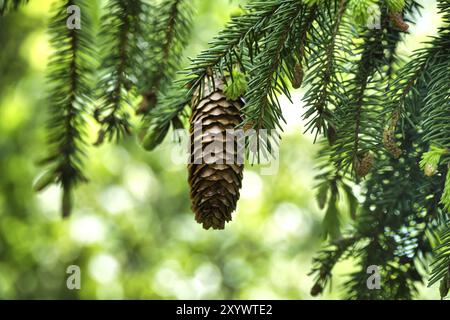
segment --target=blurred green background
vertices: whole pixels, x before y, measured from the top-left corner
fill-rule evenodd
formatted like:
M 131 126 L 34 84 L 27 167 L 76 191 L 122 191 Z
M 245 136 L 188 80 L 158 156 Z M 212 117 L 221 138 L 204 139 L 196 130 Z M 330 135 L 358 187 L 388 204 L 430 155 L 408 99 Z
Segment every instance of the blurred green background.
M 195 221 L 190 209 L 186 166 L 175 161 L 178 148 L 169 138 L 154 153 L 148 153 L 139 147 L 134 137 L 119 145 L 107 145 L 100 148 L 90 147 L 86 168 L 90 183 L 77 188 L 75 209 L 72 217 L 64 222 L 60 217 L 60 190 L 54 186 L 39 194 L 33 193 L 32 184 L 42 170 L 35 164 L 46 155 L 45 134 L 46 111 L 45 68 L 51 50 L 46 30 L 52 0 L 34 0 L 25 8 L 0 19 L 0 299 L 28 298 L 61 299 L 177 299 L 310 299 L 312 280 L 308 275 L 314 253 L 321 248 L 321 221 L 323 214 L 317 207 L 314 197 L 315 151 L 311 137 L 302 134 L 300 91 L 294 94 L 294 104 L 284 103 L 287 122 L 283 137 L 278 174 L 264 177 L 259 166 L 246 168 L 241 199 L 233 220 L 224 231 L 205 231 Z M 202 50 L 236 10 L 239 1 L 219 0 L 195 0 L 197 9 L 192 40 L 186 55 L 192 57 Z M 433 35 L 439 23 L 433 1 L 426 1 L 423 23 L 418 24 L 401 49 L 407 53 L 416 48 L 426 35 Z M 338 266 L 332 292 L 327 291 L 322 298 L 334 299 L 339 298 L 344 275 L 352 270 L 352 262 L 345 262 Z M 81 290 L 68 290 L 66 286 L 68 265 L 78 265 L 81 269 Z M 420 289 L 422 298 L 438 298 L 437 289 Z M 90 130 L 90 140 L 94 142 L 97 129 L 93 123 Z

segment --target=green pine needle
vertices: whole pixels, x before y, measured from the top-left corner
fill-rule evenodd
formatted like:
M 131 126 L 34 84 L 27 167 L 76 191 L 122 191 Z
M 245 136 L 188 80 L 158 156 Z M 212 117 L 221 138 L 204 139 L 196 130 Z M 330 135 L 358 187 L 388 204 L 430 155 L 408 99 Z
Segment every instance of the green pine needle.
M 243 97 L 247 90 L 248 84 L 245 74 L 244 74 L 238 70 L 233 70 L 231 79 L 229 80 L 228 81 L 225 87 L 224 93 L 225 93 L 227 99 L 231 101 L 236 100 L 242 97 Z

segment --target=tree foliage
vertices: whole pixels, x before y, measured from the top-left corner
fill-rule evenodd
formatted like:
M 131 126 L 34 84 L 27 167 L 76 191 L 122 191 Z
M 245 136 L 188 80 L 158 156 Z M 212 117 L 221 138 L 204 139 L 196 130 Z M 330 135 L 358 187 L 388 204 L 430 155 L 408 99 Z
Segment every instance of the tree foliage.
M 240 15 L 233 17 L 225 27 L 174 81 L 181 64 L 183 48 L 188 44 L 190 24 L 193 13 L 190 2 L 181 0 L 165 0 L 154 6 L 140 0 L 108 0 L 99 37 L 102 41 L 101 55 L 94 54 L 88 20 L 83 14 L 83 30 L 68 30 L 65 25 L 67 5 L 87 6 L 87 2 L 80 0 L 61 0 L 49 27 L 55 52 L 49 66 L 51 119 L 49 125 L 50 156 L 46 160 L 50 168 L 38 185 L 38 190 L 53 182 L 59 183 L 64 190 L 63 211 L 69 213 L 72 187 L 85 179 L 83 169 L 85 117 L 91 110 L 92 89 L 88 80 L 91 60 L 99 60 L 102 72 L 99 88 L 98 107 L 91 113 L 101 126 L 99 141 L 119 139 L 132 131 L 129 110 L 134 106 L 137 95 L 143 96 L 137 112 L 142 115 L 144 132 L 141 136 L 144 147 L 151 151 L 162 142 L 170 128 L 180 129 L 189 115 L 191 100 L 205 90 L 204 85 L 218 77 L 226 78 L 229 92 L 240 92 L 245 100 L 242 125 L 256 130 L 269 129 L 280 133 L 284 120 L 279 99 L 281 94 L 290 99 L 293 87 L 305 88 L 303 117 L 307 122 L 307 130 L 314 133 L 323 148 L 319 154 L 318 199 L 321 207 L 326 208 L 324 227 L 329 243 L 315 258 L 312 273 L 316 281 L 312 293 L 319 294 L 331 280 L 335 264 L 351 257 L 357 261 L 357 270 L 348 276 L 346 297 L 353 299 L 408 299 L 416 296 L 418 283 L 426 281 L 427 275 L 420 270 L 427 268 L 434 251 L 430 285 L 440 282 L 442 298 L 448 294 L 450 273 L 449 211 L 450 205 L 450 113 L 449 109 L 450 83 L 450 3 L 446 0 L 438 0 L 438 6 L 444 22 L 438 34 L 404 63 L 397 50 L 410 24 L 415 23 L 421 8 L 415 0 L 279 0 L 249 1 Z M 381 275 L 387 282 L 379 291 L 366 288 L 367 268 L 373 265 L 380 266 Z M 348 230 L 340 230 L 339 200 L 344 194 L 354 221 Z M 24 1 L 1 1 L 0 14 L 16 8 Z M 360 185 L 362 202 L 358 203 L 354 185 Z M 373 17 L 370 13 L 377 15 L 379 24 L 370 27 Z

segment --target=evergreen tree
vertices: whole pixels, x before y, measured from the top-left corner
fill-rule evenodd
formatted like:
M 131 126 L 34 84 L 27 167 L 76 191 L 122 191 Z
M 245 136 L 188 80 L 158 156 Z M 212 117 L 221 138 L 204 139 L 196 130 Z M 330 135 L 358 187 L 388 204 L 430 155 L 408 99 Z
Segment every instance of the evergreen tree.
M 85 117 L 92 115 L 101 125 L 98 143 L 108 140 L 118 140 L 132 132 L 130 109 L 136 106 L 137 96 L 143 97 L 136 111 L 142 116 L 141 141 L 146 149 L 153 150 L 163 141 L 169 130 L 183 128 L 191 114 L 191 129 L 194 121 L 204 121 L 223 130 L 229 126 L 254 130 L 258 137 L 258 151 L 270 152 L 272 141 L 259 146 L 261 130 L 281 131 L 283 119 L 279 98 L 281 94 L 291 99 L 292 88 L 305 87 L 304 114 L 308 131 L 312 132 L 322 147 L 317 160 L 320 173 L 317 177 L 319 206 L 327 210 L 323 224 L 328 243 L 314 260 L 312 273 L 316 281 L 311 294 L 320 294 L 331 281 L 334 266 L 340 261 L 351 258 L 356 259 L 358 269 L 348 276 L 346 297 L 352 299 L 411 299 L 417 292 L 417 284 L 427 280 L 430 263 L 432 258 L 429 286 L 440 281 L 440 295 L 445 298 L 450 288 L 450 105 L 450 1 L 437 0 L 443 23 L 438 34 L 404 63 L 397 49 L 422 8 L 415 0 L 249 0 L 241 15 L 235 16 L 215 38 L 208 49 L 201 53 L 176 77 L 188 39 L 193 12 L 188 0 L 163 0 L 156 4 L 142 0 L 107 0 L 100 34 L 101 50 L 96 50 L 88 17 L 88 0 L 59 0 L 49 27 L 55 51 L 49 65 L 51 119 L 49 125 L 50 156 L 43 161 L 50 167 L 35 187 L 40 190 L 55 181 L 63 188 L 63 214 L 69 215 L 73 187 L 85 179 L 82 160 L 87 146 L 83 133 L 86 128 Z M 190 167 L 191 190 L 201 190 L 192 196 L 198 221 L 209 227 L 223 228 L 239 196 L 242 168 Z M 66 28 L 67 6 L 81 6 L 83 14 L 83 29 L 72 30 Z M 366 280 L 370 266 L 379 266 L 381 278 L 388 282 L 378 290 L 368 290 Z M 353 221 L 351 228 L 341 230 L 338 202 L 344 195 Z M 93 94 L 91 66 L 97 61 L 101 71 L 98 94 Z M 0 1 L 0 15 L 16 8 L 27 1 Z M 360 185 L 362 202 L 354 192 L 354 185 Z

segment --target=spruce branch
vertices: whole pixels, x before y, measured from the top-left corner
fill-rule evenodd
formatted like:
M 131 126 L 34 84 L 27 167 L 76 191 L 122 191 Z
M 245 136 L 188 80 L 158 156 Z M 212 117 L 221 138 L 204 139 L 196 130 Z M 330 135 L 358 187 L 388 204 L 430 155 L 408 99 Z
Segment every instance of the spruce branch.
M 200 53 L 182 73 L 183 77 L 172 85 L 160 100 L 157 106 L 145 118 L 149 121 L 143 125 L 149 129 L 145 136 L 148 143 L 154 137 L 158 137 L 157 141 L 151 141 L 151 150 L 163 140 L 170 127 L 180 123 L 180 116 L 186 107 L 192 100 L 195 92 L 201 95 L 205 81 L 214 78 L 214 73 L 226 74 L 232 74 L 234 67 L 239 66 L 243 72 L 247 72 L 248 66 L 244 61 L 243 52 L 252 60 L 259 52 L 257 43 L 265 36 L 266 30 L 270 29 L 269 25 L 272 17 L 285 1 L 293 6 L 298 6 L 299 2 L 295 0 L 282 1 L 278 0 L 260 1 L 255 1 L 250 2 L 245 8 L 245 13 L 238 17 L 232 17 L 230 22 L 225 27 L 210 43 L 210 48 Z
M 182 82 L 183 86 L 189 88 L 190 97 L 204 81 L 212 69 L 216 68 L 221 64 L 226 66 L 233 65 L 243 65 L 235 61 L 239 57 L 244 45 L 249 50 L 248 54 L 251 59 L 259 52 L 258 46 L 253 46 L 265 35 L 265 31 L 270 28 L 270 21 L 274 21 L 272 18 L 275 13 L 282 6 L 287 7 L 289 3 L 292 6 L 299 6 L 298 1 L 289 0 L 287 1 L 271 0 L 263 2 L 254 0 L 250 2 L 245 8 L 245 12 L 242 16 L 236 17 L 232 17 L 230 22 L 226 26 L 210 44 L 210 48 L 199 54 L 199 56 L 192 60 L 191 65 L 182 73 L 187 76 Z M 232 69 L 227 71 L 232 73 Z
M 138 44 L 138 40 L 141 36 L 143 20 L 144 4 L 141 0 L 109 0 L 101 29 L 102 45 L 102 50 L 105 54 L 102 61 L 101 70 L 103 74 L 99 84 L 100 90 L 100 104 L 94 114 L 96 119 L 102 127 L 96 144 L 101 144 L 105 140 L 118 140 L 131 133 L 128 108 L 131 108 L 133 95 L 136 88 L 137 76 L 136 67 L 142 55 L 142 51 Z
M 389 23 L 386 28 L 387 28 L 386 35 L 387 47 L 386 45 L 387 52 L 386 56 L 388 60 L 389 68 L 387 72 L 387 80 L 392 81 L 396 71 L 399 69 L 401 64 L 404 64 L 404 59 L 398 54 L 397 50 L 399 45 L 403 39 L 403 33 L 391 23 Z M 414 20 L 407 18 L 410 16 L 415 16 L 420 15 L 420 12 L 423 8 L 421 4 L 413 0 L 404 2 L 405 22 L 410 24 L 414 24 Z M 391 9 L 388 7 L 392 7 L 392 4 L 387 3 L 388 9 L 383 6 L 382 9 L 382 15 L 387 15 Z
M 412 122 L 405 125 L 405 140 L 402 147 L 405 151 L 402 162 L 386 155 L 386 151 L 379 151 L 378 157 L 380 161 L 378 168 L 366 183 L 365 201 L 354 224 L 354 230 L 348 232 L 348 237 L 358 239 L 353 245 L 352 257 L 356 257 L 359 269 L 351 274 L 345 284 L 347 297 L 351 299 L 410 299 L 417 295 L 417 283 L 424 281 L 424 275 L 418 272 L 416 263 L 427 264 L 438 227 L 442 218 L 440 202 L 441 195 L 438 190 L 442 190 L 442 178 L 430 180 L 418 170 L 413 170 L 417 165 L 421 155 L 420 150 L 428 144 L 423 141 L 423 133 L 414 124 L 421 119 L 421 111 L 420 106 L 426 97 L 427 87 L 420 81 L 421 86 L 417 88 L 419 100 L 408 97 L 405 102 L 411 113 Z M 382 281 L 381 290 L 369 290 L 366 285 L 368 266 L 378 266 Z M 320 259 L 320 254 L 314 266 L 316 278 L 323 262 L 324 274 L 331 275 L 329 259 Z M 331 246 L 332 251 L 327 254 L 332 257 L 339 256 L 340 252 L 336 247 Z
M 292 37 L 295 42 L 297 42 L 296 39 L 299 39 L 297 46 L 299 46 L 297 57 L 298 62 L 302 65 L 306 62 L 307 64 L 307 56 L 306 52 L 307 48 L 307 42 L 309 38 L 312 31 L 313 25 L 315 21 L 318 14 L 318 10 L 319 10 L 317 5 L 313 5 L 308 12 L 303 24 L 299 24 L 299 36 Z M 294 46 L 295 48 L 295 43 Z
M 338 137 L 332 148 L 332 159 L 337 169 L 343 172 L 347 172 L 349 167 L 353 167 L 352 172 L 361 177 L 366 175 L 366 169 L 359 173 L 361 165 L 362 159 L 372 152 L 377 150 L 378 143 L 380 106 L 383 94 L 383 82 L 384 72 L 383 67 L 389 63 L 385 58 L 384 53 L 385 48 L 383 44 L 385 27 L 378 30 L 376 29 L 367 31 L 363 38 L 363 42 L 361 46 L 354 50 L 355 55 L 360 57 L 353 70 L 350 71 L 349 80 L 345 81 L 346 94 L 348 97 L 335 113 L 336 121 L 336 129 L 338 133 Z M 386 23 L 386 17 L 383 21 Z
M 372 165 L 372 158 L 380 146 L 382 128 L 383 124 L 380 120 L 384 111 L 383 104 L 385 93 L 384 88 L 388 86 L 388 82 L 392 75 L 397 57 L 395 51 L 396 46 L 400 40 L 399 31 L 392 27 L 387 7 L 383 5 L 380 9 L 380 28 L 375 28 L 366 31 L 360 36 L 364 42 L 353 50 L 355 56 L 359 57 L 359 61 L 355 63 L 344 83 L 347 99 L 342 101 L 342 105 L 335 112 L 337 136 L 337 140 L 332 147 L 332 158 L 338 170 L 348 171 L 348 167 L 352 166 L 352 172 L 359 178 L 365 177 L 370 169 L 364 163 Z M 385 133 L 385 143 L 396 156 L 401 154 L 396 145 L 393 137 L 395 133 L 397 119 L 394 114 Z M 416 6 L 411 6 L 410 10 L 415 10 Z
M 352 37 L 348 30 L 343 24 L 343 20 L 346 9 L 346 1 L 332 1 L 328 3 L 321 3 L 317 16 L 316 22 L 311 30 L 310 38 L 307 44 L 310 54 L 308 60 L 312 62 L 308 67 L 308 72 L 305 80 L 305 84 L 310 86 L 303 99 L 306 110 L 302 118 L 308 121 L 306 131 L 310 131 L 315 132 L 316 136 L 321 133 L 327 134 L 329 127 L 335 128 L 332 111 L 339 103 L 336 99 L 343 97 L 341 84 L 343 80 L 340 76 L 342 69 L 341 58 L 337 52 L 348 53 L 348 39 Z M 324 8 L 329 6 L 332 8 Z
M 338 206 L 338 200 L 344 198 L 347 202 L 349 211 L 349 215 L 353 220 L 357 220 L 357 213 L 359 210 L 359 202 L 353 190 L 353 185 L 351 180 L 339 170 L 335 166 L 331 160 L 331 156 L 329 150 L 329 145 L 323 140 L 322 147 L 317 157 L 319 165 L 316 169 L 320 172 L 315 178 L 318 183 L 316 187 L 317 191 L 317 198 L 320 209 L 326 209 L 323 221 L 323 238 L 327 239 L 329 235 L 331 240 L 341 239 L 341 222 L 342 213 Z
M 63 202 L 62 206 L 63 216 L 67 216 L 71 213 L 73 188 L 80 182 L 87 181 L 82 171 L 86 143 L 84 138 L 85 124 L 85 118 L 91 99 L 90 93 L 89 76 L 91 71 L 92 41 L 90 30 L 90 25 L 88 1 L 82 0 L 62 0 L 56 5 L 49 27 L 51 38 L 51 44 L 55 50 L 50 59 L 48 80 L 51 88 L 49 94 L 49 108 L 50 118 L 48 124 L 48 139 L 50 147 L 50 155 L 42 162 L 49 167 L 46 172 L 36 185 L 36 189 L 41 190 L 51 183 L 58 183 L 63 188 Z M 66 23 L 68 17 L 67 8 L 72 5 L 78 5 L 83 11 L 81 30 L 67 28 Z
M 248 85 L 248 91 L 246 95 L 246 104 L 243 110 L 246 118 L 246 123 L 252 123 L 257 132 L 263 129 L 273 130 L 282 129 L 278 120 L 283 119 L 280 104 L 277 97 L 281 92 L 290 98 L 289 88 L 287 84 L 283 79 L 285 74 L 285 70 L 283 56 L 283 51 L 287 50 L 285 45 L 289 35 L 297 19 L 302 15 L 304 8 L 299 2 L 296 6 L 288 2 L 284 2 L 274 13 L 271 25 L 272 30 L 266 38 L 259 45 L 264 48 L 255 58 L 255 66 L 250 72 L 252 77 Z
M 143 147 L 148 151 L 153 151 L 164 139 L 169 131 L 171 126 L 175 129 L 181 129 L 184 127 L 180 118 L 183 116 L 187 118 L 188 115 L 184 113 L 185 106 L 192 102 L 189 100 L 179 100 L 180 94 L 184 97 L 188 97 L 187 90 L 172 89 L 165 95 L 161 94 L 159 98 L 159 103 L 167 106 L 163 108 L 155 107 L 150 113 L 149 122 L 146 126 L 148 130 L 143 132 L 143 136 L 141 138 Z M 175 105 L 174 101 L 178 102 Z
M 332 115 L 333 119 L 325 133 L 329 144 L 324 143 L 318 156 L 318 160 L 325 163 L 319 169 L 323 172 L 316 177 L 319 182 L 319 197 L 324 186 L 333 191 L 332 185 L 338 181 L 339 188 L 334 188 L 336 194 L 341 193 L 345 194 L 348 201 L 351 215 L 354 220 L 358 201 L 352 191 L 351 182 L 348 167 L 353 166 L 352 172 L 356 174 L 358 180 L 368 175 L 374 166 L 374 158 L 377 149 L 379 129 L 378 120 L 385 82 L 385 77 L 389 77 L 389 73 L 392 68 L 394 53 L 388 49 L 396 46 L 396 41 L 400 41 L 397 32 L 391 28 L 385 7 L 381 7 L 381 14 L 380 29 L 367 29 L 362 31 L 359 36 L 359 45 L 355 47 L 352 43 L 348 43 L 348 48 L 352 48 L 352 53 L 356 58 L 347 55 L 346 59 L 351 59 L 354 67 L 347 71 L 340 69 L 340 73 L 345 73 L 348 80 L 343 81 L 346 92 L 345 96 L 339 97 L 339 108 L 334 110 Z M 324 232 L 331 232 L 337 226 L 328 223 L 330 214 L 340 215 L 339 210 L 332 210 L 332 203 L 325 202 L 323 207 L 328 206 L 324 227 Z M 348 23 L 344 23 L 342 28 L 348 27 Z M 338 216 L 334 219 L 338 221 Z
M 445 133 L 440 131 L 445 128 L 444 123 L 446 123 L 445 117 L 448 116 L 448 112 L 439 105 L 448 100 L 449 94 L 449 89 L 445 82 L 448 77 L 449 66 L 448 61 L 445 57 L 449 52 L 450 36 L 450 32 L 447 27 L 450 22 L 449 3 L 445 1 L 440 1 L 438 5 L 443 17 L 444 26 L 439 29 L 438 36 L 432 39 L 425 48 L 418 50 L 412 57 L 411 61 L 400 70 L 396 79 L 390 86 L 388 94 L 388 99 L 389 103 L 386 109 L 389 114 L 389 119 L 395 118 L 399 115 L 397 122 L 404 119 L 411 122 L 409 116 L 410 111 L 405 108 L 405 100 L 409 97 L 414 97 L 417 93 L 416 87 L 419 82 L 423 81 L 427 82 L 430 91 L 426 100 L 424 125 L 428 132 L 424 139 L 432 143 L 444 146 L 450 141 L 446 141 Z
M 160 93 L 165 93 L 180 67 L 182 58 L 182 51 L 188 43 L 191 28 L 193 11 L 191 2 L 186 0 L 165 0 L 152 10 L 154 17 L 151 24 L 152 28 L 147 32 L 149 33 L 146 54 L 147 59 L 151 56 L 150 67 L 143 69 L 139 86 L 143 99 L 142 103 L 136 113 L 145 116 L 155 107 Z
M 429 67 L 427 81 L 429 89 L 428 95 L 425 101 L 424 111 L 424 115 L 422 124 L 426 132 L 424 139 L 433 145 L 437 145 L 446 148 L 450 148 L 450 129 L 448 125 L 450 118 L 450 111 L 447 104 L 450 102 L 450 74 L 450 62 L 443 55 L 442 57 L 442 51 Z M 450 46 L 450 32 L 448 32 L 445 37 L 441 37 L 442 41 L 440 47 L 445 48 L 447 53 L 450 53 L 448 46 Z
M 386 154 L 378 156 L 383 162 L 367 183 L 366 200 L 361 214 L 355 227 L 355 233 L 360 235 L 368 241 L 360 250 L 358 255 L 361 259 L 358 263 L 362 269 L 352 274 L 347 284 L 348 290 L 347 297 L 357 299 L 410 299 L 417 294 L 416 284 L 424 281 L 424 276 L 417 271 L 416 262 L 426 265 L 432 250 L 432 245 L 441 217 L 440 194 L 435 192 L 441 188 L 442 179 L 430 180 L 419 171 L 409 169 L 416 167 L 420 157 L 420 150 L 427 144 L 422 140 L 423 135 L 413 123 L 404 126 L 406 140 L 402 146 L 405 151 L 402 163 Z M 375 265 L 379 267 L 382 279 L 395 279 L 386 284 L 382 285 L 381 290 L 369 290 L 361 280 L 367 277 L 366 268 L 371 265 Z M 420 101 L 409 97 L 405 102 L 412 112 L 411 117 L 416 123 L 420 118 Z M 418 90 L 418 96 L 422 102 L 426 95 L 426 87 L 422 85 Z M 410 185 L 416 186 L 412 191 Z

